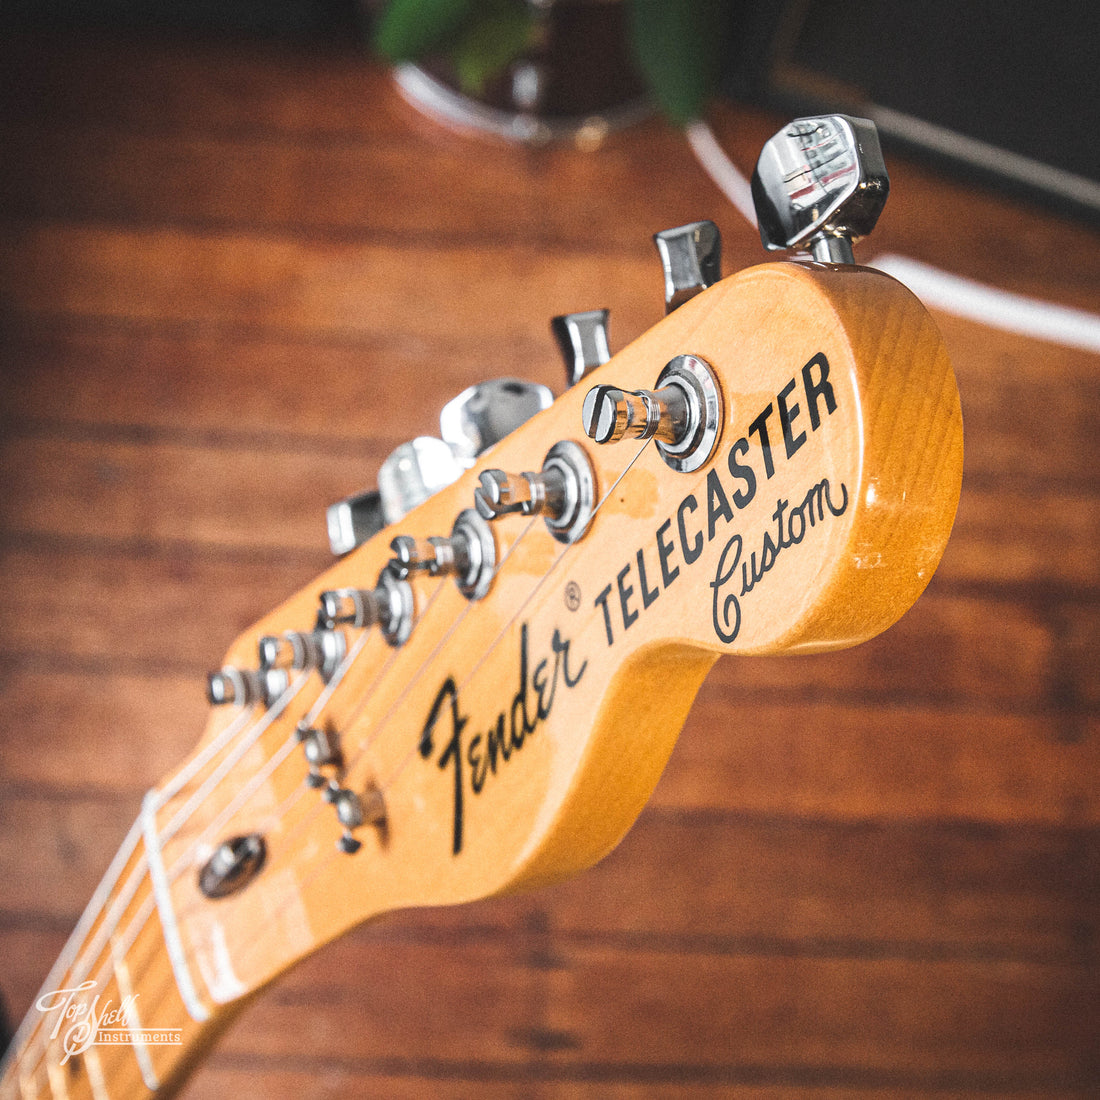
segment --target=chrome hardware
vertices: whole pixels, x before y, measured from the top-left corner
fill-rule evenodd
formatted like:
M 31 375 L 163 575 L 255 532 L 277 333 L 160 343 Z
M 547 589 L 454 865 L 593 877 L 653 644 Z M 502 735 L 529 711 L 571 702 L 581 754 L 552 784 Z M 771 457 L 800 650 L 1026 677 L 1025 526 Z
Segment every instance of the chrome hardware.
M 436 492 L 457 480 L 467 466 L 457 458 L 452 447 L 442 440 L 424 436 L 399 446 L 386 459 L 379 470 L 378 483 L 385 523 L 394 523 Z
M 352 835 L 353 831 L 365 824 L 384 826 L 386 818 L 385 804 L 381 790 L 375 785 L 371 783 L 362 796 L 347 788 L 336 788 L 329 799 L 335 806 L 338 821 L 344 828 L 344 832 L 337 842 L 337 848 L 348 854 L 352 854 L 361 848 L 361 842 Z
M 462 593 L 469 598 L 478 599 L 486 595 L 494 574 L 496 563 L 496 549 L 493 534 L 485 520 L 474 509 L 466 509 L 457 517 L 450 536 L 421 539 L 410 536 L 398 536 L 390 544 L 395 556 L 389 566 L 402 581 L 415 572 L 424 571 L 433 576 L 454 576 Z
M 574 542 L 584 533 L 592 517 L 595 501 L 595 475 L 588 454 L 576 443 L 566 440 L 555 444 L 548 453 L 540 473 L 509 474 L 499 469 L 484 470 L 480 476 L 480 485 L 475 491 L 475 505 L 482 518 L 490 520 L 512 513 L 524 515 L 542 514 L 553 536 L 563 542 Z
M 658 377 L 656 390 L 625 391 L 611 386 L 596 386 L 587 393 L 582 406 L 582 418 L 585 432 L 597 443 L 604 444 L 627 439 L 656 439 L 659 452 L 666 463 L 677 472 L 693 472 L 706 463 L 713 453 L 723 422 L 723 407 L 716 377 L 708 364 L 696 355 L 680 355 L 669 362 Z
M 710 221 L 698 221 L 679 227 L 659 232 L 653 238 L 659 254 L 664 274 L 666 313 L 670 313 L 700 292 L 721 279 L 721 235 L 716 225 Z
M 275 668 L 252 670 L 227 666 L 218 671 L 207 675 L 207 699 L 211 705 L 238 705 L 243 706 L 258 702 L 268 706 L 288 688 L 290 680 L 287 669 Z
M 570 387 L 583 379 L 589 372 L 611 359 L 608 332 L 609 309 L 600 309 L 557 316 L 551 320 L 551 330 L 559 346 L 566 368 L 567 383 Z
M 330 781 L 319 769 L 326 767 L 341 768 L 343 763 L 342 755 L 336 735 L 322 728 L 299 725 L 294 736 L 303 744 L 304 754 L 310 769 L 305 780 L 310 787 L 320 788 Z
M 318 620 L 321 627 L 330 631 L 341 624 L 357 628 L 366 628 L 377 624 L 390 644 L 396 646 L 403 644 L 411 634 L 415 605 L 411 585 L 384 568 L 379 576 L 377 587 L 373 590 L 345 588 L 321 592 Z
M 766 143 L 756 164 L 751 186 L 762 242 L 769 251 L 808 248 L 817 261 L 853 264 L 852 242 L 871 232 L 889 194 L 889 181 L 874 124 L 869 120 L 840 115 L 796 119 Z
M 378 489 L 362 492 L 331 505 L 325 512 L 330 544 L 335 555 L 348 553 L 443 488 L 453 483 L 474 461 L 477 456 L 527 421 L 532 415 L 552 405 L 553 395 L 547 387 L 510 378 L 486 381 L 468 388 L 446 405 L 440 415 L 441 438 L 421 436 L 396 448 L 384 461 L 378 473 Z
M 441 436 L 463 468 L 468 468 L 476 457 L 510 434 L 533 416 L 553 404 L 553 394 L 546 386 L 512 378 L 504 378 L 486 381 L 470 387 L 449 402 L 440 413 Z
M 349 552 L 383 529 L 386 522 L 383 510 L 381 493 L 376 490 L 368 490 L 344 499 L 330 506 L 326 512 L 327 529 L 332 553 L 338 556 Z
M 298 671 L 306 669 L 318 669 L 325 680 L 329 679 L 346 653 L 346 641 L 342 633 L 331 630 L 317 630 L 307 633 L 288 631 L 280 635 L 263 636 L 258 643 L 259 662 L 261 670 L 280 668 Z
M 216 899 L 228 896 L 244 887 L 261 871 L 266 858 L 266 846 L 261 834 L 251 834 L 236 837 L 221 843 L 199 871 L 199 888 L 207 898 Z

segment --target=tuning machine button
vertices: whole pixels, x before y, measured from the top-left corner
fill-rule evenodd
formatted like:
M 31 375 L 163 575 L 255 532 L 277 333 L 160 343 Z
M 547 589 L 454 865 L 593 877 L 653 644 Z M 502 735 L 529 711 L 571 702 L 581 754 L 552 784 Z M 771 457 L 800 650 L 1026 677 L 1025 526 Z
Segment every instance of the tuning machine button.
M 343 499 L 330 506 L 326 512 L 327 529 L 332 553 L 338 556 L 346 554 L 382 530 L 386 524 L 381 493 L 376 490 L 368 490 Z
M 889 182 L 875 126 L 871 121 L 842 114 L 796 119 L 765 143 L 754 172 L 751 186 L 762 242 L 769 251 L 808 248 L 817 261 L 854 264 L 852 242 L 871 232 L 888 197 Z
M 582 407 L 582 418 L 585 433 L 597 443 L 606 444 L 628 439 L 656 439 L 658 449 L 666 464 L 679 472 L 691 472 L 703 466 L 712 455 L 722 428 L 724 414 L 720 388 L 713 370 L 705 360 L 696 355 L 679 355 L 669 362 L 658 377 L 656 390 L 627 391 L 608 385 L 595 386 L 585 397 Z
M 653 238 L 659 254 L 664 274 L 666 313 L 670 313 L 700 292 L 721 279 L 721 235 L 716 225 L 710 221 L 698 221 L 679 227 L 659 232 Z
M 421 538 L 410 536 L 398 536 L 390 544 L 395 556 L 388 567 L 402 580 L 417 572 L 426 572 L 433 576 L 453 576 L 463 594 L 472 600 L 482 598 L 489 589 L 496 567 L 496 549 L 493 534 L 485 520 L 474 509 L 465 509 L 457 517 L 450 536 Z
M 402 645 L 411 634 L 415 604 L 412 589 L 406 580 L 399 578 L 387 568 L 382 570 L 375 589 L 341 588 L 321 592 L 317 623 L 323 629 L 330 630 L 342 625 L 358 628 L 367 628 L 378 625 L 387 641 L 394 646 Z
M 440 413 L 441 436 L 464 468 L 468 468 L 476 457 L 506 437 L 536 414 L 553 404 L 553 393 L 545 386 L 512 378 L 502 378 L 482 382 L 470 387 L 449 402 Z
M 592 464 L 584 449 L 569 439 L 554 445 L 548 453 L 539 473 L 510 474 L 496 468 L 481 472 L 479 486 L 475 491 L 475 505 L 479 514 L 487 521 L 509 514 L 542 515 L 550 531 L 559 541 L 570 543 L 580 538 L 587 529 L 594 512 L 596 483 Z
M 567 385 L 571 386 L 583 379 L 588 373 L 610 359 L 610 350 L 608 334 L 609 309 L 600 309 L 555 316 L 551 322 L 551 330 L 559 346 L 566 368 Z

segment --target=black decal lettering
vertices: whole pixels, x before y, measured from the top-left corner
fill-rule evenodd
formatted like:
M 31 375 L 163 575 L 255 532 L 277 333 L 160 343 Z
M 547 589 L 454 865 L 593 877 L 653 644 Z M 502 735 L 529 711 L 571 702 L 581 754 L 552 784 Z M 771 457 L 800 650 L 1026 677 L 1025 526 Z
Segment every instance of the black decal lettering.
M 687 564 L 693 564 L 701 554 L 703 547 L 703 536 L 701 531 L 696 533 L 694 541 L 689 545 L 685 517 L 685 511 L 694 512 L 698 506 L 695 497 L 689 494 L 680 504 L 677 515 L 682 555 Z
M 570 674 L 569 665 L 570 640 L 562 639 L 559 631 L 555 629 L 551 643 L 555 654 L 561 654 L 563 658 L 562 671 L 565 684 L 569 688 L 574 688 L 583 676 L 587 667 L 587 659 L 583 661 L 575 676 Z
M 848 504 L 848 495 L 845 483 L 840 484 L 843 497 L 839 508 L 834 508 L 831 500 L 830 485 L 827 478 L 823 480 L 825 499 L 830 511 L 834 516 L 838 517 L 846 511 Z
M 832 414 L 837 407 L 833 388 L 828 381 L 829 365 L 827 358 L 823 353 L 817 353 L 801 370 L 807 399 L 807 410 L 809 414 L 812 429 L 816 430 L 820 425 L 820 415 L 818 409 L 818 398 L 824 397 L 828 413 Z M 816 364 L 820 370 L 820 379 L 814 383 L 812 369 Z
M 441 770 L 445 770 L 453 759 L 454 770 L 453 854 L 458 855 L 462 850 L 463 833 L 464 787 L 462 769 L 461 734 L 468 719 L 459 713 L 457 689 L 453 678 L 448 678 L 437 695 L 420 739 L 419 749 L 423 757 L 429 758 L 433 750 L 433 732 L 444 700 L 449 697 L 451 705 L 452 734 L 439 758 L 438 765 Z
M 613 636 L 610 612 L 608 606 L 608 600 L 611 590 L 611 586 L 609 583 L 595 599 L 594 606 L 598 606 L 602 609 L 608 645 L 613 645 Z
M 510 740 L 513 748 L 521 748 L 526 734 L 533 731 L 536 723 L 529 718 L 527 696 L 528 674 L 528 626 L 524 622 L 521 627 L 520 652 L 520 690 L 513 699 L 510 716 Z M 517 722 L 517 708 L 522 716 Z
M 633 593 L 633 587 L 624 583 L 630 572 L 631 567 L 629 563 L 617 574 L 617 582 L 624 630 L 629 628 L 637 618 L 639 613 L 635 610 L 631 610 L 628 604 L 629 598 Z
M 546 698 L 547 683 L 546 678 L 547 659 L 543 658 L 536 667 L 532 679 L 532 684 L 538 696 L 537 717 L 539 721 L 544 720 L 549 715 L 553 700 L 553 685 L 550 685 L 551 694 L 548 702 Z
M 798 436 L 792 436 L 792 424 L 801 409 L 797 402 L 789 406 L 786 399 L 795 388 L 796 382 L 793 377 L 777 396 L 777 399 L 787 458 L 791 459 L 807 438 L 805 431 L 800 432 Z
M 742 437 L 735 442 L 731 448 L 728 458 L 728 467 L 731 475 L 744 481 L 746 488 L 736 490 L 733 494 L 733 500 L 738 509 L 742 509 L 750 503 L 755 495 L 757 483 L 754 471 L 751 467 L 737 461 L 735 456 L 739 453 L 743 456 L 747 456 L 749 449 L 749 443 L 747 437 Z
M 510 758 L 511 747 L 505 733 L 505 715 L 499 714 L 495 723 L 488 731 L 486 737 L 489 769 L 495 774 L 497 770 L 497 760 L 498 752 L 506 763 Z
M 718 518 L 723 518 L 728 524 L 734 516 L 716 470 L 712 467 L 707 476 L 708 500 L 708 541 L 712 541 L 714 537 Z
M 666 541 L 668 532 L 673 520 L 667 519 L 656 532 L 656 539 L 662 576 L 663 586 L 667 589 L 679 574 L 678 566 L 669 567 L 669 559 L 675 548 L 673 543 Z
M 639 549 L 636 556 L 639 576 L 639 582 L 643 603 L 643 609 L 648 609 L 651 605 L 658 597 L 660 593 L 660 589 L 650 589 L 648 585 L 644 561 L 643 549 Z
M 721 589 L 735 573 L 742 551 L 742 540 L 740 534 L 735 534 L 726 545 L 719 560 L 715 578 L 710 584 L 713 591 L 712 621 L 715 632 L 719 639 L 728 644 L 735 640 L 739 632 L 741 617 L 739 601 L 735 595 L 727 594 L 724 598 Z M 732 562 L 726 563 L 733 550 Z
M 480 755 L 481 734 L 475 734 L 469 744 L 467 751 L 467 760 L 471 769 L 471 788 L 475 794 L 480 794 L 487 776 L 488 768 L 486 759 Z
M 749 426 L 749 434 L 758 434 L 764 461 L 766 474 L 769 479 L 774 475 L 774 466 L 772 458 L 770 442 L 766 424 L 767 419 L 773 411 L 773 406 L 770 402 L 766 407 Z

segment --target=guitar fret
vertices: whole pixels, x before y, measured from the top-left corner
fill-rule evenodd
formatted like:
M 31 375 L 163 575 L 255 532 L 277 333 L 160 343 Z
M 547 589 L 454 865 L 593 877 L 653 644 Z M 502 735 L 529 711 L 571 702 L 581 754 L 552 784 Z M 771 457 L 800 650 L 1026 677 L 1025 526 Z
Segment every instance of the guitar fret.
M 121 999 L 125 1006 L 124 1017 L 132 1048 L 144 1082 L 151 1091 L 156 1091 L 160 1085 L 141 1027 L 141 1021 L 136 1005 L 136 1000 L 124 951 L 120 951 L 117 936 L 111 936 L 112 964 Z
M 169 883 L 164 867 L 156 824 L 156 813 L 159 802 L 156 791 L 150 791 L 144 799 L 141 815 L 150 880 L 161 922 L 166 949 L 175 977 L 178 991 L 186 1009 L 194 1020 L 201 1023 L 210 1017 L 210 1010 L 199 998 L 190 971 L 175 915 Z

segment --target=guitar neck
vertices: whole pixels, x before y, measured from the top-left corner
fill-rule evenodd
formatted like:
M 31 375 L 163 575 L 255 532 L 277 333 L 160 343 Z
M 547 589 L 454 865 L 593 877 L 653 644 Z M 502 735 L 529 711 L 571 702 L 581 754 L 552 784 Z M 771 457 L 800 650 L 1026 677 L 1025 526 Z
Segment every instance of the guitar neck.
M 172 917 L 163 917 L 157 901 L 157 855 L 147 847 L 144 811 L 134 824 L 11 1043 L 0 1073 L 0 1097 L 27 1100 L 34 1098 L 137 1098 L 170 1095 L 202 1052 L 235 1013 L 236 1006 L 221 1006 L 201 1020 L 195 1018 L 181 993 L 173 962 Z

